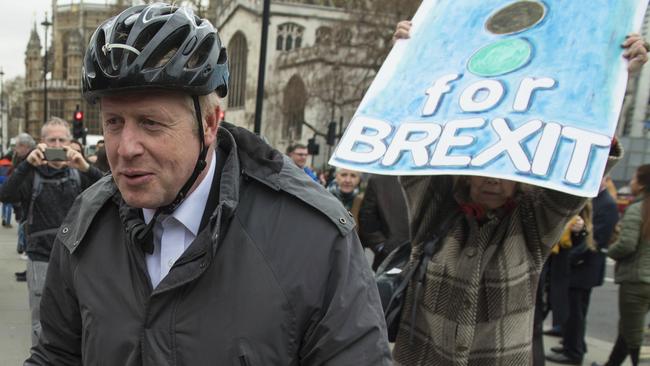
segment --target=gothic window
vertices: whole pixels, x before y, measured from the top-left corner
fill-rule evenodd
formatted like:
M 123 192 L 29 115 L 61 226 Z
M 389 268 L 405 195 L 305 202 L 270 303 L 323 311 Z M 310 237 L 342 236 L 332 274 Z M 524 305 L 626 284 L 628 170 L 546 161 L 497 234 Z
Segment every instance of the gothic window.
M 316 44 L 319 45 L 327 45 L 325 46 L 331 45 L 332 31 L 331 27 L 321 26 L 316 31 Z
M 283 98 L 283 107 L 284 121 L 282 129 L 282 138 L 292 141 L 301 139 L 302 133 L 302 125 L 304 121 L 305 109 L 307 101 L 307 91 L 303 81 L 298 75 L 294 75 L 289 81 L 284 89 Z
M 276 45 L 276 50 L 281 51 L 283 50 L 284 40 L 283 36 L 279 35 L 277 38 Z
M 278 31 L 276 50 L 282 50 L 289 51 L 295 48 L 300 48 L 302 45 L 302 39 L 304 32 L 304 27 L 298 24 L 289 22 L 290 23 L 284 23 L 278 26 L 277 33 Z M 281 45 L 282 41 L 284 41 L 283 48 Z
M 48 115 L 48 119 L 51 117 L 58 117 L 67 120 L 73 116 L 65 116 L 64 114 L 63 101 L 61 100 L 55 100 L 51 99 L 47 101 L 49 106 Z
M 286 41 L 286 50 L 288 51 L 292 49 L 293 43 L 293 37 L 290 35 L 288 35 Z
M 247 58 L 248 54 L 247 41 L 243 33 L 237 32 L 230 41 L 228 48 L 230 54 L 229 61 L 230 76 L 228 102 L 228 107 L 244 107 L 245 101 L 246 78 Z
M 338 45 L 345 45 L 347 46 L 351 44 L 352 36 L 352 32 L 347 28 L 341 28 L 337 33 L 337 41 Z

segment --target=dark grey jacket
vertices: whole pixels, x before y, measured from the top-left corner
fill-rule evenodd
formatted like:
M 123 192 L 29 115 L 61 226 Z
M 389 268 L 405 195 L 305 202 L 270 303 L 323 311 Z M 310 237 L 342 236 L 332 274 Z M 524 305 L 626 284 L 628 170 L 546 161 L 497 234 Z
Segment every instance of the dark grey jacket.
M 135 220 L 121 199 L 111 178 L 106 177 L 81 195 L 59 232 L 51 260 L 41 305 L 42 338 L 25 365 L 152 365 L 217 365 L 258 366 L 281 365 L 391 365 L 383 316 L 375 284 L 350 217 L 337 201 L 285 158 L 248 131 L 224 123 L 218 137 L 221 160 L 206 209 L 203 229 L 154 291 L 148 278 L 143 250 L 132 238 L 133 228 L 142 224 L 139 215 Z
M 359 235 L 364 246 L 374 250 L 378 244 L 383 244 L 385 252 L 390 252 L 409 239 L 409 233 L 408 212 L 401 186 L 396 176 L 372 175 L 369 179 L 359 214 Z

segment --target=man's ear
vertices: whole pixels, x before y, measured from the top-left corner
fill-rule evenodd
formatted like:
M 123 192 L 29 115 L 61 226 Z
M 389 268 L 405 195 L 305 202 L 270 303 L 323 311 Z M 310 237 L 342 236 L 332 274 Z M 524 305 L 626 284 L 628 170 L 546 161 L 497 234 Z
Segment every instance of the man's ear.
M 205 118 L 204 128 L 205 142 L 206 146 L 212 145 L 216 139 L 217 132 L 220 122 L 219 117 L 221 114 L 221 110 L 219 106 L 217 106 L 214 112 L 209 114 Z

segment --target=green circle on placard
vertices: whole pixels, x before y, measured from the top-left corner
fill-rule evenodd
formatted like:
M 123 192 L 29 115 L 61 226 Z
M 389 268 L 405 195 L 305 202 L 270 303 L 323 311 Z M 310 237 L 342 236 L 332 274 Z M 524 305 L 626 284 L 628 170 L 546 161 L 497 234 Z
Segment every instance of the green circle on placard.
M 516 70 L 526 65 L 530 59 L 532 54 L 532 47 L 526 40 L 520 39 L 506 39 L 491 44 L 482 48 L 473 55 L 468 64 L 468 70 L 477 76 L 486 77 L 492 77 L 507 74 Z

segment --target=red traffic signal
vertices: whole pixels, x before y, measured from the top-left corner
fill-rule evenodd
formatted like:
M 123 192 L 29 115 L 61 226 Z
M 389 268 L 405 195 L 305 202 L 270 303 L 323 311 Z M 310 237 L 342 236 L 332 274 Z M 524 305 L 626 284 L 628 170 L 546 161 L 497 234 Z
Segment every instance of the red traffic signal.
M 83 111 L 81 111 L 77 110 L 74 114 L 74 120 L 77 121 L 82 121 L 83 119 Z

